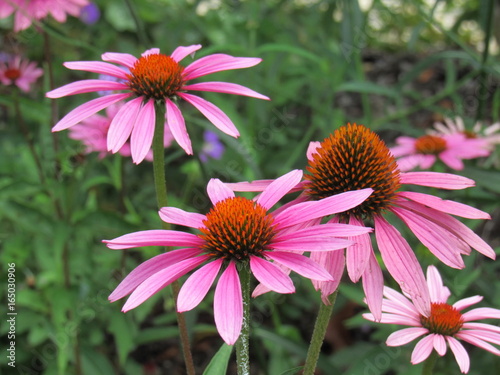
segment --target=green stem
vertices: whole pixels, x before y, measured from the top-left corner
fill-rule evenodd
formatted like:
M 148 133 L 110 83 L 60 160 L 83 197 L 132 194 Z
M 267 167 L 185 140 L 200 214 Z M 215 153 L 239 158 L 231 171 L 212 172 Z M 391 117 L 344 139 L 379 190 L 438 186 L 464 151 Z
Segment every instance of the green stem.
M 165 104 L 160 102 L 156 102 L 155 107 L 156 118 L 153 142 L 153 160 L 154 180 L 158 206 L 160 208 L 168 206 L 167 189 L 165 174 L 164 143 L 165 109 Z M 185 362 L 186 370 L 188 375 L 195 375 L 195 371 L 194 364 L 190 348 L 189 337 L 185 318 L 182 313 L 177 312 L 177 320 L 181 342 Z M 177 280 L 171 283 L 176 312 L 177 310 L 176 304 L 180 288 L 179 282 Z M 168 223 L 162 222 L 163 229 L 171 229 Z
M 422 375 L 432 375 L 435 364 L 437 360 L 438 356 L 437 352 L 433 350 L 430 355 L 424 362 L 424 364 L 422 370 Z
M 250 375 L 249 346 L 249 340 L 250 326 L 249 322 L 250 318 L 250 270 L 248 269 L 249 265 L 245 264 L 239 271 L 239 273 L 242 291 L 243 307 L 243 322 L 241 332 L 238 340 L 236 343 L 237 369 L 237 375 Z
M 313 375 L 315 371 L 316 366 L 320 353 L 321 349 L 328 325 L 333 309 L 338 292 L 336 291 L 328 297 L 330 303 L 329 305 L 321 304 L 316 320 L 312 337 L 304 366 L 303 375 Z

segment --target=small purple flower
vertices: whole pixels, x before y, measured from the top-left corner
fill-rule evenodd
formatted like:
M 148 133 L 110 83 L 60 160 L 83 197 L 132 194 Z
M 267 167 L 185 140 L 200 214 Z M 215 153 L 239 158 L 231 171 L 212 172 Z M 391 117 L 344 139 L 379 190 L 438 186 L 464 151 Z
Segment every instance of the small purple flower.
M 79 19 L 86 24 L 91 25 L 95 24 L 100 18 L 101 13 L 98 7 L 94 2 L 90 2 L 89 4 L 82 8 L 81 12 L 79 16 Z
M 217 160 L 221 158 L 225 150 L 224 146 L 221 142 L 217 134 L 211 131 L 204 131 L 204 141 L 200 155 L 200 159 L 203 163 L 207 162 L 209 157 Z

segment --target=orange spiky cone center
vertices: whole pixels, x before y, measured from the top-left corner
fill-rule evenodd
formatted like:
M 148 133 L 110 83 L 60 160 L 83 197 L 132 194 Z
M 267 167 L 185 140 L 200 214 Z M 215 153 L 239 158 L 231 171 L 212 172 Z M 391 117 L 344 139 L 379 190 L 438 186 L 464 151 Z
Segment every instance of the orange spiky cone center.
M 437 136 L 431 135 L 425 135 L 420 137 L 416 140 L 415 147 L 416 151 L 421 154 L 437 155 L 446 149 L 446 141 L 442 138 Z
M 452 306 L 445 303 L 433 303 L 431 305 L 431 313 L 429 317 L 421 316 L 420 320 L 423 327 L 427 328 L 430 332 L 443 335 L 452 336 L 458 332 L 459 332 L 464 322 L 462 315 L 457 309 Z
M 5 77 L 6 77 L 11 80 L 14 81 L 20 77 L 21 76 L 21 72 L 19 69 L 13 68 L 8 68 L 4 73 Z

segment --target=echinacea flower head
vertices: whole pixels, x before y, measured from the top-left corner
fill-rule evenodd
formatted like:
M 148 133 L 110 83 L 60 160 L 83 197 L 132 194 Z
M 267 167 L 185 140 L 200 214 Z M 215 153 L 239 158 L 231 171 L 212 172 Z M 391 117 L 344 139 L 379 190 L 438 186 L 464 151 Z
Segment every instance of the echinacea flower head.
M 67 18 L 67 14 L 78 17 L 82 8 L 89 4 L 88 0 L 0 0 L 0 19 L 5 18 L 14 13 L 14 31 L 18 32 L 27 28 L 36 20 L 41 20 L 50 15 L 59 23 L 64 23 Z
M 464 168 L 463 160 L 488 156 L 491 152 L 488 143 L 483 139 L 470 137 L 467 133 L 456 133 L 452 134 L 429 134 L 416 138 L 405 136 L 398 137 L 396 140 L 397 145 L 391 148 L 392 153 L 397 159 L 400 171 L 408 171 L 417 168 L 424 170 L 431 168 L 438 159 L 451 169 L 460 170 Z
M 106 108 L 105 115 L 95 114 L 87 118 L 80 123 L 75 125 L 69 129 L 69 138 L 82 142 L 85 147 L 85 153 L 98 152 L 101 159 L 110 153 L 107 149 L 107 136 L 111 122 L 113 118 L 121 107 L 121 104 L 116 104 Z M 131 155 L 130 143 L 126 142 L 118 152 L 121 156 L 130 157 Z M 165 127 L 164 136 L 164 148 L 168 147 L 171 143 L 173 138 L 168 127 Z M 151 149 L 144 158 L 148 161 L 153 161 L 153 153 Z
M 37 67 L 35 62 L 31 62 L 25 59 L 23 59 L 18 55 L 8 56 L 7 61 L 0 61 L 0 82 L 5 85 L 14 85 L 24 92 L 29 92 L 33 83 L 41 76 L 43 75 L 43 70 Z
M 433 349 L 441 356 L 445 355 L 449 346 L 462 373 L 468 373 L 470 366 L 470 361 L 468 353 L 459 340 L 472 344 L 500 357 L 500 350 L 491 344 L 500 345 L 500 327 L 488 324 L 474 322 L 479 319 L 500 319 L 500 310 L 486 307 L 477 308 L 464 312 L 463 310 L 481 301 L 483 297 L 475 296 L 463 299 L 452 304 L 446 303 L 451 293 L 443 283 L 441 276 L 435 266 L 429 266 L 427 270 L 427 288 L 431 297 L 431 310 L 429 316 L 423 316 L 413 302 L 402 294 L 388 287 L 384 287 L 384 297 L 382 307 L 383 313 L 379 323 L 406 325 L 412 327 L 399 330 L 391 334 L 386 341 L 387 346 L 400 346 L 422 337 L 416 345 L 411 356 L 411 363 L 416 364 L 420 363 L 428 358 Z M 377 321 L 372 313 L 362 314 L 365 319 L 372 321 Z
M 231 345 L 238 339 L 241 330 L 243 315 L 242 291 L 238 272 L 243 267 L 248 267 L 257 280 L 277 293 L 291 293 L 295 291 L 292 279 L 279 267 L 286 267 L 309 279 L 327 281 L 333 277 L 323 268 L 301 253 L 306 251 L 317 252 L 334 252 L 354 243 L 344 237 L 351 237 L 370 232 L 370 228 L 340 224 L 303 225 L 301 229 L 297 229 L 299 225 L 320 217 L 349 209 L 359 204 L 371 194 L 371 188 L 346 193 L 315 202 L 305 202 L 299 206 L 290 207 L 270 213 L 271 208 L 300 181 L 303 172 L 295 170 L 275 180 L 254 200 L 238 196 L 218 179 L 212 179 L 207 186 L 207 191 L 213 206 L 206 215 L 188 212 L 172 207 L 164 207 L 159 212 L 161 219 L 168 223 L 194 228 L 199 233 L 195 234 L 173 230 L 151 230 L 127 234 L 112 240 L 104 241 L 111 249 L 122 249 L 143 246 L 180 246 L 180 249 L 165 252 L 141 264 L 122 281 L 109 297 L 112 302 L 131 294 L 122 310 L 127 311 L 136 307 L 163 288 L 202 264 L 184 283 L 178 295 L 177 308 L 179 312 L 191 310 L 198 305 L 208 292 L 215 279 L 220 274 L 214 297 L 214 315 L 217 328 L 224 341 Z
M 416 185 L 447 189 L 463 189 L 474 185 L 474 181 L 467 178 L 446 173 L 428 172 L 400 172 L 395 159 L 386 145 L 374 132 L 362 125 L 349 124 L 338 129 L 322 142 L 311 142 L 307 154 L 309 161 L 305 178 L 293 191 L 303 190 L 297 201 L 325 199 L 345 192 L 360 189 L 373 188 L 373 194 L 361 204 L 336 215 L 333 220 L 354 225 L 374 225 L 375 242 L 387 270 L 398 283 L 404 292 L 410 295 L 421 313 L 427 316 L 430 312 L 430 299 L 426 286 L 424 274 L 415 254 L 404 237 L 386 218 L 390 212 L 403 221 L 419 240 L 440 260 L 447 265 L 456 268 L 465 267 L 461 254 L 470 254 L 472 248 L 493 259 L 495 254 L 492 248 L 469 228 L 451 215 L 474 219 L 490 219 L 487 213 L 466 205 L 427 194 L 402 190 L 409 185 Z M 369 233 L 356 237 L 356 243 L 348 248 L 345 253 L 326 254 L 312 253 L 311 258 L 320 264 L 339 280 L 344 268 L 344 261 L 351 281 L 356 282 L 361 278 L 368 305 L 375 316 L 380 319 L 383 288 L 382 272 L 375 255 Z M 252 183 L 227 184 L 233 191 L 258 191 L 268 185 L 270 181 L 260 181 Z M 338 282 L 315 282 L 316 288 L 321 290 L 324 300 L 338 288 Z
M 181 99 L 191 104 L 197 109 L 214 125 L 229 136 L 238 137 L 239 132 L 225 113 L 213 104 L 188 92 L 193 91 L 209 91 L 240 95 L 269 100 L 269 98 L 241 85 L 224 82 L 209 82 L 186 84 L 192 80 L 213 73 L 227 70 L 251 67 L 261 62 L 260 58 L 235 57 L 224 54 L 214 54 L 203 57 L 185 67 L 179 62 L 199 49 L 201 45 L 177 47 L 170 56 L 160 53 L 158 47 L 148 50 L 139 58 L 123 53 L 104 53 L 101 58 L 107 62 L 89 61 L 65 62 L 65 66 L 70 69 L 86 71 L 113 76 L 124 81 L 116 82 L 100 79 L 93 79 L 74 82 L 46 93 L 48 98 L 57 98 L 82 93 L 105 91 L 123 92 L 110 94 L 90 101 L 74 109 L 64 117 L 53 127 L 52 131 L 60 131 L 68 128 L 114 103 L 130 99 L 115 116 L 111 124 L 107 142 L 109 151 L 117 152 L 130 136 L 133 162 L 141 163 L 151 146 L 154 133 L 155 117 L 155 105 L 165 106 L 167 123 L 177 143 L 189 154 L 193 153 L 190 139 L 186 127 L 184 118 L 176 102 Z M 125 72 L 120 66 L 127 68 L 129 72 Z M 118 66 L 109 63 L 116 63 Z

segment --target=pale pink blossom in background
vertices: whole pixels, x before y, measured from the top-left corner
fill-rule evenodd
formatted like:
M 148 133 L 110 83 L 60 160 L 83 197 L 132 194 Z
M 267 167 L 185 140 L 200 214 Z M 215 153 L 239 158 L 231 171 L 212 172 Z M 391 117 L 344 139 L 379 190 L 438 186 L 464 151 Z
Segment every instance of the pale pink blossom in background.
M 238 268 L 247 266 L 257 280 L 276 293 L 293 293 L 295 289 L 291 278 L 280 267 L 286 267 L 309 279 L 326 281 L 334 279 L 327 271 L 302 253 L 306 251 L 326 253 L 340 251 L 354 242 L 343 237 L 353 237 L 369 232 L 371 228 L 339 224 L 308 225 L 310 220 L 351 208 L 361 203 L 373 192 L 370 188 L 346 193 L 318 201 L 305 203 L 273 212 L 268 211 L 302 179 L 302 171 L 294 170 L 279 178 L 267 186 L 255 200 L 235 196 L 234 192 L 217 179 L 212 179 L 207 186 L 207 191 L 213 206 L 206 215 L 188 212 L 172 207 L 163 207 L 159 213 L 164 222 L 196 229 L 200 234 L 174 230 L 151 230 L 132 233 L 104 242 L 112 249 L 122 249 L 145 246 L 179 246 L 181 249 L 166 252 L 148 260 L 137 267 L 122 281 L 109 297 L 112 302 L 131 294 L 124 306 L 123 312 L 135 308 L 163 288 L 200 265 L 204 264 L 185 281 L 178 296 L 177 309 L 181 312 L 191 310 L 201 302 L 220 273 L 214 296 L 214 314 L 216 326 L 221 336 L 228 345 L 234 344 L 240 334 L 243 316 L 242 295 Z
M 431 314 L 427 317 L 422 316 L 415 304 L 402 294 L 388 287 L 384 287 L 384 298 L 382 308 L 383 313 L 379 323 L 406 325 L 412 327 L 399 330 L 391 334 L 385 343 L 389 346 L 402 346 L 422 336 L 417 343 L 412 353 L 411 364 L 417 364 L 427 360 L 433 349 L 441 356 L 445 355 L 449 346 L 462 373 L 468 373 L 470 366 L 469 354 L 459 340 L 469 343 L 494 354 L 500 357 L 500 350 L 492 344 L 500 345 L 500 326 L 474 322 L 480 319 L 500 319 L 500 310 L 487 307 L 476 308 L 465 312 L 463 310 L 481 301 L 483 297 L 478 295 L 460 300 L 451 305 L 447 301 L 451 293 L 443 283 L 441 276 L 435 266 L 429 266 L 427 270 L 427 288 L 431 297 Z M 373 314 L 367 313 L 362 316 L 371 321 L 378 321 Z
M 464 167 L 463 160 L 485 157 L 491 154 L 490 148 L 486 140 L 477 138 L 469 138 L 463 133 L 456 133 L 452 134 L 432 135 L 431 134 L 416 138 L 405 136 L 397 137 L 395 146 L 389 149 L 397 160 L 399 169 L 404 172 L 418 168 L 426 170 L 432 167 L 438 159 L 450 168 L 456 170 L 462 170 Z
M 387 270 L 405 292 L 410 295 L 420 312 L 425 315 L 430 314 L 430 298 L 427 291 L 424 273 L 411 247 L 396 227 L 389 223 L 386 217 L 391 213 L 403 221 L 418 239 L 441 261 L 451 267 L 459 269 L 466 267 L 461 255 L 467 255 L 474 249 L 491 259 L 495 259 L 495 251 L 467 226 L 450 215 L 473 219 L 490 219 L 489 214 L 464 204 L 419 192 L 404 191 L 401 187 L 414 185 L 453 190 L 474 186 L 474 181 L 464 177 L 446 173 L 428 172 L 400 172 L 396 162 L 385 143 L 371 130 L 361 125 L 350 124 L 337 130 L 322 142 L 311 142 L 306 156 L 309 160 L 308 175 L 291 191 L 302 191 L 301 195 L 289 205 L 335 195 L 347 191 L 365 188 L 373 188 L 374 192 L 367 200 L 355 208 L 336 215 L 330 222 L 342 222 L 361 226 L 374 224 L 375 241 Z M 328 304 L 327 297 L 336 290 L 345 265 L 350 279 L 355 283 L 361 279 L 370 310 L 378 320 L 381 316 L 383 285 L 383 276 L 372 246 L 371 236 L 367 233 L 356 237 L 356 243 L 344 252 L 327 253 L 312 253 L 311 258 L 323 266 L 333 275 L 336 282 L 314 282 L 316 288 L 321 290 L 324 301 Z M 254 182 L 230 183 L 226 185 L 234 191 L 261 191 L 273 180 L 263 180 Z
M 106 108 L 105 112 L 105 116 L 97 114 L 91 116 L 69 129 L 69 138 L 82 142 L 85 147 L 85 153 L 98 152 L 100 159 L 111 153 L 107 149 L 107 136 L 110 124 L 112 120 L 122 105 L 120 103 Z M 168 126 L 165 126 L 164 137 L 164 147 L 167 148 L 172 142 L 173 138 Z M 123 156 L 130 157 L 131 153 L 130 143 L 127 141 L 118 152 Z M 151 149 L 146 155 L 145 160 L 149 161 L 153 161 L 153 153 Z
M 241 85 L 224 82 L 209 82 L 186 84 L 192 80 L 213 73 L 227 70 L 249 68 L 261 62 L 261 58 L 235 57 L 224 54 L 213 54 L 200 58 L 184 68 L 179 62 L 201 48 L 201 44 L 176 48 L 170 56 L 162 54 L 158 48 L 147 50 L 140 58 L 124 53 L 104 53 L 101 58 L 107 62 L 91 61 L 64 62 L 66 68 L 102 74 L 119 78 L 123 82 L 117 82 L 100 79 L 92 79 L 74 82 L 46 93 L 48 98 L 57 98 L 82 93 L 105 91 L 125 91 L 121 93 L 110 94 L 90 101 L 74 109 L 59 121 L 51 130 L 58 131 L 66 129 L 80 122 L 86 118 L 115 103 L 129 99 L 113 119 L 108 135 L 107 145 L 110 152 L 117 152 L 130 136 L 132 158 L 135 163 L 140 163 L 150 149 L 153 139 L 155 119 L 155 101 L 163 104 L 166 108 L 167 123 L 175 140 L 189 154 L 193 153 L 191 143 L 182 113 L 176 103 L 179 98 L 188 102 L 201 112 L 209 121 L 223 132 L 237 138 L 239 133 L 235 126 L 225 113 L 213 104 L 187 91 L 207 91 L 241 95 L 268 100 L 269 98 Z M 117 64 L 129 69 L 130 73 L 126 73 L 122 68 L 108 62 Z
M 68 14 L 75 17 L 79 16 L 82 8 L 89 4 L 89 0 L 0 0 L 0 19 L 7 17 L 14 13 L 14 31 L 18 32 L 27 28 L 36 20 L 41 20 L 50 15 L 58 22 L 62 23 L 66 22 Z
M 6 58 L 5 61 L 0 61 L 0 82 L 5 85 L 15 85 L 24 92 L 28 92 L 31 90 L 31 86 L 39 77 L 43 75 L 43 70 L 37 67 L 36 63 L 23 59 L 18 55 L 14 55 Z

